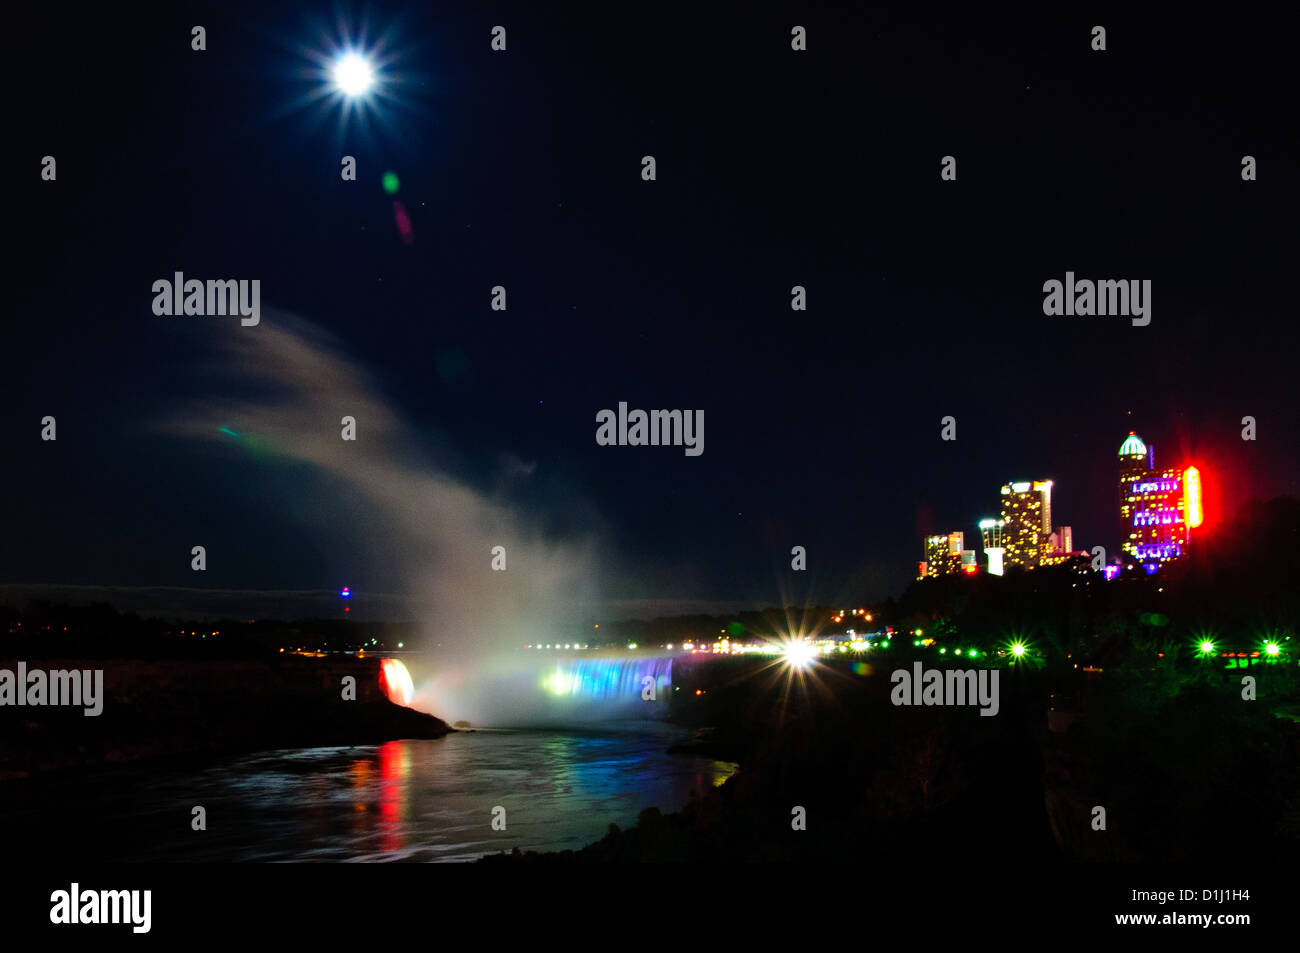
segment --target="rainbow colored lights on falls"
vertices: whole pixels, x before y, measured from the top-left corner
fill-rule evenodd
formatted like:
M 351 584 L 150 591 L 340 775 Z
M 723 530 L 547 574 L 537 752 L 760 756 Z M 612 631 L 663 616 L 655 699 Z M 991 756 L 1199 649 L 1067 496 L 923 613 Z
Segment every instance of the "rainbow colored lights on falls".
M 593 658 L 557 663 L 554 668 L 543 673 L 540 679 L 541 688 L 552 697 L 590 700 L 620 700 L 655 701 L 664 699 L 671 688 L 672 658 L 605 659 Z
M 392 658 L 381 659 L 380 672 L 380 686 L 390 701 L 398 705 L 409 706 L 414 696 L 414 688 L 412 679 L 405 665 L 401 660 Z

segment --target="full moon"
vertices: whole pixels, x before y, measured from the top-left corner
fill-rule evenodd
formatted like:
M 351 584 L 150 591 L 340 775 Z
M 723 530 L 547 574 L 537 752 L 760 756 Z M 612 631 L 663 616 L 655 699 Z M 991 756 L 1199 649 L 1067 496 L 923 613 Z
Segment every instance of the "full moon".
M 348 52 L 338 59 L 332 69 L 332 79 L 338 89 L 347 97 L 358 97 L 367 92 L 374 85 L 374 74 L 371 64 L 358 53 Z

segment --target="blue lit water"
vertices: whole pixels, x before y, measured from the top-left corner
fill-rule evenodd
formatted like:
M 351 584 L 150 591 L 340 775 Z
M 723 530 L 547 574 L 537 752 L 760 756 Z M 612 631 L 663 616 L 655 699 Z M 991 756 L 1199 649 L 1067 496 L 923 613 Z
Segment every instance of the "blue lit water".
M 522 652 L 474 660 L 468 664 L 428 657 L 408 657 L 405 661 L 417 686 L 415 708 L 436 713 L 451 723 L 463 718 L 476 725 L 610 728 L 620 723 L 653 721 L 666 717 L 672 690 L 672 657 L 624 653 L 616 655 L 581 652 Z

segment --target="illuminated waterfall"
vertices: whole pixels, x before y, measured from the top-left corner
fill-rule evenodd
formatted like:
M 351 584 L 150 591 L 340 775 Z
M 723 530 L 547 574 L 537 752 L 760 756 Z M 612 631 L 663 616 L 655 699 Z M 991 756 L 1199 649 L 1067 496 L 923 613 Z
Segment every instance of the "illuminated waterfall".
M 401 660 L 393 658 L 384 658 L 380 664 L 380 686 L 390 701 L 397 705 L 410 706 L 414 693 L 413 682 L 408 670 Z
M 666 717 L 672 692 L 672 658 L 646 655 L 552 655 L 539 657 L 526 652 L 496 656 L 477 665 L 443 665 L 431 660 L 427 678 L 421 671 L 415 707 L 434 712 L 448 720 L 464 719 L 479 727 L 570 726 L 597 727 L 619 722 L 655 721 Z
M 671 690 L 672 659 L 656 658 L 584 658 L 558 661 L 544 669 L 540 681 L 541 688 L 552 697 L 616 703 L 624 700 L 644 704 L 657 700 L 666 700 L 666 693 Z

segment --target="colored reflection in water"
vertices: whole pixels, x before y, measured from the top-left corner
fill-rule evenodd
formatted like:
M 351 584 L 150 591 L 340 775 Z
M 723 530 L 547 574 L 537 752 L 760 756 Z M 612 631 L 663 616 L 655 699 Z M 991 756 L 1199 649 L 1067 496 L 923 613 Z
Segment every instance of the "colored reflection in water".
M 96 824 L 79 833 L 75 851 L 104 860 L 183 862 L 259 861 L 464 861 L 515 848 L 540 851 L 576 850 L 603 837 L 610 823 L 629 828 L 647 806 L 673 812 L 734 772 L 735 765 L 698 756 L 666 754 L 666 749 L 688 735 L 659 724 L 638 732 L 481 731 L 453 734 L 442 739 L 394 741 L 382 745 L 278 751 L 223 760 L 208 768 L 162 774 L 127 770 L 100 781 L 91 793 L 69 788 L 5 819 L 14 825 L 35 830 L 52 819 L 87 810 L 84 800 L 93 797 Z M 193 804 L 199 791 L 211 818 L 221 818 L 200 841 L 190 836 L 188 824 L 175 824 L 176 804 Z M 491 808 L 500 804 L 506 810 L 507 830 L 493 832 Z M 131 831 L 130 838 L 111 838 L 113 831 Z
M 381 782 L 379 791 L 381 850 L 387 853 L 401 850 L 405 845 L 404 839 L 405 823 L 408 813 L 407 787 L 410 774 L 410 752 L 408 743 L 403 741 L 393 741 L 380 746 L 378 753 L 380 766 Z

